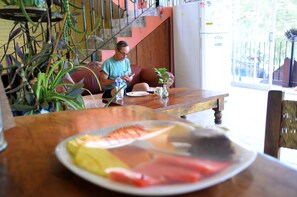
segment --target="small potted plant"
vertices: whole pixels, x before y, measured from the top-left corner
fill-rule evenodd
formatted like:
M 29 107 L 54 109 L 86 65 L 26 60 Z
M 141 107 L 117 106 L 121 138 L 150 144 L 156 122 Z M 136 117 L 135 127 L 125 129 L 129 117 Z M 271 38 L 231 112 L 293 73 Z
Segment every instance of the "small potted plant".
M 296 28 L 293 28 L 289 29 L 289 30 L 285 32 L 285 36 L 286 36 L 288 40 L 292 42 L 297 41 L 297 29 Z
M 163 84 L 163 95 L 161 95 L 165 98 L 169 96 L 168 89 L 173 83 L 173 81 L 169 74 L 168 73 L 166 68 L 154 68 L 155 72 L 159 77 L 159 84 Z

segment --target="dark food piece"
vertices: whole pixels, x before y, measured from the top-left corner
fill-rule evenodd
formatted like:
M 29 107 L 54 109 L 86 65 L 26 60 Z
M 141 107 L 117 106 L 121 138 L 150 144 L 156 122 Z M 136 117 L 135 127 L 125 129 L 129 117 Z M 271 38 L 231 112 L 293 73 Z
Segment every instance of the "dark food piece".
M 231 158 L 234 153 L 234 150 L 232 146 L 232 144 L 228 137 L 227 137 L 222 133 L 220 133 L 212 129 L 207 129 L 203 128 L 193 132 L 192 133 L 190 140 L 190 144 L 192 145 L 190 149 L 190 153 L 194 156 L 200 156 L 209 158 L 222 159 L 230 160 L 230 156 Z

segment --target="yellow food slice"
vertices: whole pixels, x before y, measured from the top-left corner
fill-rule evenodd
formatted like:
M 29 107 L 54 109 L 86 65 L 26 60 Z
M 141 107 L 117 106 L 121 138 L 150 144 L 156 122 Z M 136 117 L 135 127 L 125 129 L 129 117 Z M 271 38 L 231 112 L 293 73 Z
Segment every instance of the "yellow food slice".
M 69 141 L 68 143 L 67 141 L 67 149 L 72 156 L 75 156 L 77 152 L 82 145 L 89 140 L 97 140 L 101 139 L 101 136 L 83 135 L 85 136 L 81 136 Z
M 92 173 L 99 174 L 97 175 L 103 176 L 107 176 L 106 169 L 109 168 L 113 167 L 128 168 L 127 164 L 126 164 L 107 150 L 105 149 L 95 148 L 91 148 L 83 146 L 81 146 L 77 152 L 77 153 L 74 158 L 74 163 L 78 166 Z

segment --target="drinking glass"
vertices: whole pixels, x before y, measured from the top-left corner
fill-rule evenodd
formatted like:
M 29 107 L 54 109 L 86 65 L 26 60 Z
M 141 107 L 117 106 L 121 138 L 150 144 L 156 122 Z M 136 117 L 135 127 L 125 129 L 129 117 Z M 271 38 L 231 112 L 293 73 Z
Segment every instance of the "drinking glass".
M 162 98 L 163 92 L 163 87 L 156 87 L 155 94 L 159 96 L 161 98 Z
M 0 152 L 4 150 L 7 146 L 7 143 L 4 137 L 3 121 L 2 116 L 1 105 L 0 108 Z

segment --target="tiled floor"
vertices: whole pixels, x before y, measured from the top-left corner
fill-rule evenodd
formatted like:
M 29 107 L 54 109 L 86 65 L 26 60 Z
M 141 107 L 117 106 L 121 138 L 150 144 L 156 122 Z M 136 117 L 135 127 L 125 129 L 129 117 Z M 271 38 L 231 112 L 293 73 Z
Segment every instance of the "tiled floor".
M 222 118 L 223 122 L 220 126 L 226 127 L 230 130 L 229 133 L 237 140 L 239 140 L 255 150 L 263 154 L 264 140 L 267 98 L 268 91 L 250 89 L 244 88 L 234 87 L 230 87 L 229 92 L 230 96 L 226 100 Z M 198 124 L 207 125 L 214 125 L 213 118 L 214 120 L 213 110 L 206 110 L 208 111 L 198 112 L 187 116 L 187 120 Z M 295 150 L 281 149 L 281 161 L 291 166 L 297 170 L 297 151 Z M 294 92 L 293 89 L 287 89 L 285 98 L 297 100 L 297 92 Z

